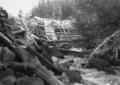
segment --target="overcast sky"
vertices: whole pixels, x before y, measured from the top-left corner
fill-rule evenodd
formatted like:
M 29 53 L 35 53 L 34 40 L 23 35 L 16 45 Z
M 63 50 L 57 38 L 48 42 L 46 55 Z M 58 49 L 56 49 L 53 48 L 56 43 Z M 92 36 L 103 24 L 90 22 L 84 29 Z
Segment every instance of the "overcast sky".
M 26 15 L 27 11 L 28 13 L 29 11 L 32 7 L 34 7 L 38 0 L 0 0 L 0 6 L 1 6 L 5 9 L 11 14 L 15 16 L 17 16 L 20 9 L 22 9 L 22 10 Z

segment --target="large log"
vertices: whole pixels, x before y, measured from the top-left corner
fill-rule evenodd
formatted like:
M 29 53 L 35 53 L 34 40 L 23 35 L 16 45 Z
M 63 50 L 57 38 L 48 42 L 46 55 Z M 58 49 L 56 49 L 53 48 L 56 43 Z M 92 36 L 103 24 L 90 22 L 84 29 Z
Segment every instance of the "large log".
M 78 57 L 84 57 L 85 52 L 80 52 L 67 49 L 61 48 L 57 48 L 59 51 L 65 55 L 79 55 L 76 57 L 80 56 Z
M 35 49 L 30 47 L 31 46 L 27 46 L 26 49 L 20 47 L 20 49 L 28 51 L 29 53 L 33 55 L 38 57 L 39 61 L 49 69 L 52 70 L 55 74 L 59 74 L 63 73 L 58 70 L 57 69 L 55 66 L 44 57 L 38 53 Z M 0 38 L 6 46 L 16 54 L 16 56 L 17 54 L 19 58 L 20 57 L 20 54 L 14 46 L 12 46 L 12 41 L 9 40 L 9 38 L 7 38 L 4 34 L 0 32 Z M 24 55 L 23 54 L 23 56 L 24 56 Z M 19 55 L 18 55 L 18 54 L 19 54 Z
M 56 75 L 59 75 L 63 72 L 61 72 L 50 62 L 43 56 L 40 54 L 34 49 L 29 46 L 27 46 L 26 50 L 33 55 L 37 56 L 40 62 L 44 65 L 49 69 L 53 71 Z

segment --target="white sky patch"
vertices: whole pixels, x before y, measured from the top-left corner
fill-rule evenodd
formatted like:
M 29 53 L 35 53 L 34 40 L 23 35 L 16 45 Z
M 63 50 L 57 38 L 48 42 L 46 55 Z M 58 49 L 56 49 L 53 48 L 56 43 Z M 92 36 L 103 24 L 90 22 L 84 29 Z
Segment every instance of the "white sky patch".
M 35 6 L 38 0 L 0 0 L 0 7 L 1 5 L 4 9 L 8 10 L 6 11 L 15 16 L 17 16 L 18 15 L 20 8 L 24 14 L 28 13 L 29 12 L 31 8 Z

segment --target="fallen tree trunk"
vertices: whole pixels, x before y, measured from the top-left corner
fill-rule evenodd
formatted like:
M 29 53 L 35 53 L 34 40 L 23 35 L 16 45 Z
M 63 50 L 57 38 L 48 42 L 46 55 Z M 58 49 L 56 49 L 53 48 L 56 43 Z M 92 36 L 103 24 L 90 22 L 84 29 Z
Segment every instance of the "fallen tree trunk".
M 111 38 L 120 33 L 120 30 L 115 31 L 112 35 L 111 35 L 105 39 L 102 43 L 97 46 L 90 55 L 88 59 L 88 61 L 92 59 L 93 57 L 94 59 L 94 53 L 95 55 L 96 51 L 98 51 L 99 48 L 103 46 L 106 42 L 110 40 Z
M 33 55 L 37 56 L 37 57 L 41 63 L 47 67 L 47 68 L 51 70 L 57 75 L 59 75 L 63 73 L 61 72 L 50 62 L 43 56 L 41 55 L 36 51 L 32 48 L 28 46 L 26 49 L 27 51 Z
M 78 55 L 81 57 L 84 57 L 85 52 L 80 52 L 67 49 L 61 48 L 57 48 L 59 51 L 65 55 Z M 77 57 L 78 57 L 79 56 L 77 56 Z

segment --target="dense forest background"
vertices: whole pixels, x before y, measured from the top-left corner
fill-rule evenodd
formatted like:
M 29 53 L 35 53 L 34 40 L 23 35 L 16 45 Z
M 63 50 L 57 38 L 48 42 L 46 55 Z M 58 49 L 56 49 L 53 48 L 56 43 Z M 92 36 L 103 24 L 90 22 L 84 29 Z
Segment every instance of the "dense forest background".
M 80 34 L 84 35 L 87 39 L 88 37 L 88 42 L 92 44 L 96 44 L 96 41 L 103 39 L 109 36 L 117 30 L 120 29 L 119 27 L 120 25 L 120 1 L 118 0 L 40 0 L 37 6 L 33 8 L 31 12 L 32 16 L 36 16 L 46 18 L 61 19 L 59 20 L 70 19 L 75 19 L 76 21 L 74 25 L 75 25 L 76 29 L 78 29 Z

